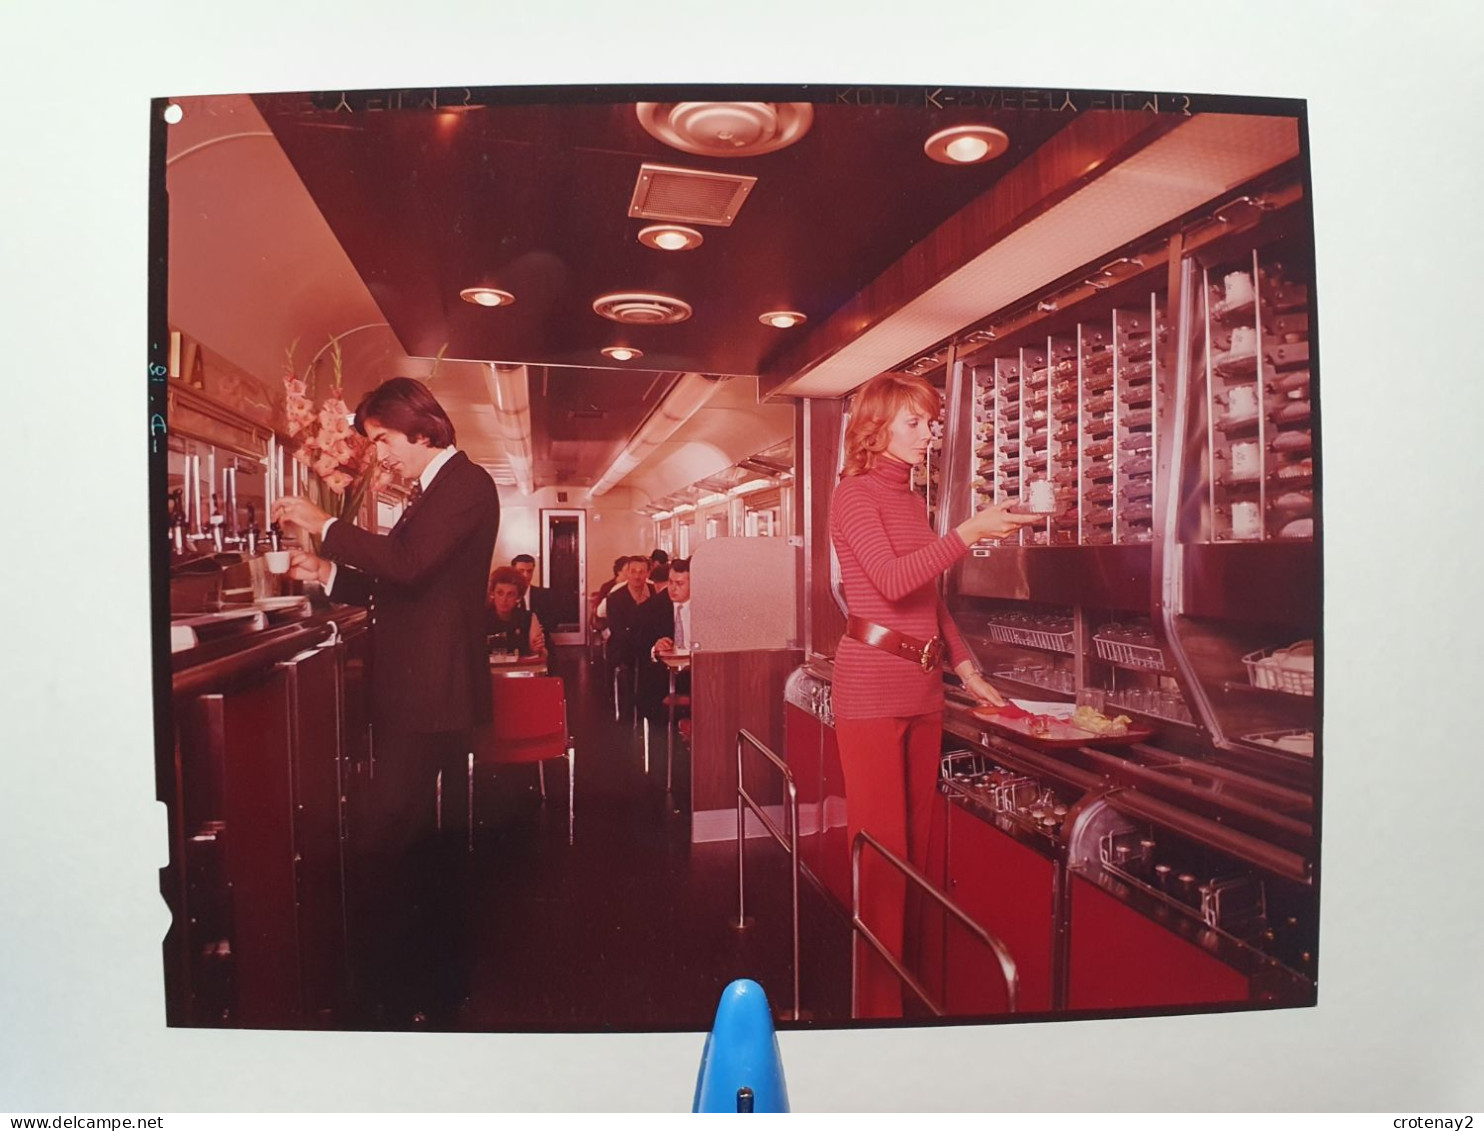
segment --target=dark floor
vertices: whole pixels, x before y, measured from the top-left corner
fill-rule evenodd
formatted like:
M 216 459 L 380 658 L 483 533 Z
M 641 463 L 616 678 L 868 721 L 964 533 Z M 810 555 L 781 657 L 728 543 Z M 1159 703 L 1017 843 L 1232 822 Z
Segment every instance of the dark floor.
M 576 746 L 576 841 L 567 845 L 566 772 L 558 762 L 547 766 L 548 802 L 540 802 L 534 766 L 481 771 L 476 783 L 476 834 L 469 893 L 471 948 L 475 961 L 470 997 L 458 1025 L 470 1031 L 709 1029 L 722 988 L 735 978 L 749 977 L 763 985 L 781 1022 L 792 1006 L 792 971 L 787 857 L 769 838 L 747 841 L 749 930 L 737 931 L 736 843 L 690 844 L 688 752 L 678 741 L 673 800 L 665 795 L 664 732 L 652 735 L 650 773 L 644 771 L 640 730 L 614 720 L 611 692 L 602 665 L 589 663 L 584 649 L 557 648 L 552 669 L 565 679 L 570 723 Z M 801 886 L 801 999 L 804 1018 L 833 1025 L 848 1018 L 850 969 L 849 932 L 845 920 L 805 881 Z

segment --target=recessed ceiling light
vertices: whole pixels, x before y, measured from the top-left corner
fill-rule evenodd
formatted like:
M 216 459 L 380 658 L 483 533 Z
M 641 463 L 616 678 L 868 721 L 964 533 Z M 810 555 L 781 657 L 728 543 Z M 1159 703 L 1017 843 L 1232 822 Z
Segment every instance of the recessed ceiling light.
M 612 346 L 602 348 L 601 353 L 612 360 L 623 362 L 640 358 L 644 356 L 643 351 L 632 347 L 616 347 Z
M 689 304 L 676 297 L 652 293 L 614 293 L 601 296 L 593 302 L 593 309 L 601 316 L 620 323 L 653 325 L 678 323 L 689 319 L 693 312 Z
M 640 102 L 635 105 L 638 119 L 645 130 L 660 141 L 687 153 L 717 157 L 744 157 L 770 153 L 794 144 L 808 132 L 813 122 L 814 110 L 811 103 L 725 102 L 692 101 L 670 104 Z
M 462 290 L 459 295 L 464 301 L 483 306 L 492 307 L 512 304 L 515 300 L 513 294 L 504 290 L 488 287 L 470 287 Z
M 662 224 L 645 227 L 638 234 L 639 241 L 647 246 L 662 250 L 688 250 L 699 246 L 703 241 L 703 236 L 699 231 L 686 226 L 674 224 Z
M 759 316 L 759 320 L 766 325 L 781 329 L 788 328 L 801 324 L 807 320 L 805 314 L 795 311 L 769 311 Z
M 169 124 L 178 124 L 183 118 L 183 109 L 178 103 L 169 103 L 163 111 L 163 118 Z
M 979 163 L 999 156 L 1009 148 L 1009 138 L 1004 132 L 992 126 L 978 125 L 961 125 L 938 131 L 927 140 L 924 147 L 927 155 L 936 161 L 947 164 L 970 164 Z

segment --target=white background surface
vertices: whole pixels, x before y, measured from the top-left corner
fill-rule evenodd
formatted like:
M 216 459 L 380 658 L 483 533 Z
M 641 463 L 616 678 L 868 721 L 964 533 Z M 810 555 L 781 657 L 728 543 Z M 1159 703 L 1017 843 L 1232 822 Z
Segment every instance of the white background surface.
M 781 1045 L 795 1109 L 1369 1109 L 1421 1113 L 1482 1108 L 1480 726 L 1478 576 L 1481 210 L 1479 18 L 1464 3 L 1392 5 L 1385 16 L 1350 5 L 1140 3 L 745 5 L 440 3 L 58 4 L 11 0 L 5 10 L 0 310 L 5 348 L 4 648 L 0 653 L 0 1108 L 30 1111 L 687 1109 L 703 1040 L 696 1034 L 543 1037 L 169 1031 L 164 1028 L 157 868 L 166 861 L 164 812 L 155 801 L 147 631 L 145 317 L 148 98 L 159 95 L 371 87 L 675 80 L 923 83 L 1268 94 L 1310 99 L 1325 437 L 1327 714 L 1320 1006 L 1279 1013 L 926 1030 L 785 1034 Z

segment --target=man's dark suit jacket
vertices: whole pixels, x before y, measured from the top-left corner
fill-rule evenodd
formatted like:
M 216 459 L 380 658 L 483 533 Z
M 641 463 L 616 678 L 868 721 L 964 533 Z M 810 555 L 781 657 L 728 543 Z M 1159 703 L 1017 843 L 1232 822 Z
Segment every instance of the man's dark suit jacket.
M 660 639 L 674 637 L 674 604 L 667 590 L 654 596 L 638 607 L 637 621 L 633 640 L 639 669 L 638 701 L 640 710 L 649 718 L 658 719 L 664 714 L 663 699 L 669 688 L 668 668 L 662 663 L 650 659 L 651 650 Z M 677 679 L 677 694 L 688 694 L 690 685 L 689 670 L 678 673 Z
M 339 564 L 331 596 L 334 601 L 373 606 L 373 722 L 402 732 L 423 733 L 466 730 L 491 719 L 491 688 L 485 638 L 486 585 L 499 523 L 498 491 L 488 473 L 457 451 L 442 467 L 420 499 L 410 506 L 388 535 L 375 535 L 342 520 L 332 524 L 324 539 L 323 555 Z
M 530 599 L 529 608 L 541 625 L 543 632 L 549 635 L 553 630 L 553 622 L 550 612 L 550 591 L 543 587 L 533 585 L 527 590 Z
M 644 659 L 636 650 L 636 633 L 639 623 L 639 614 L 656 599 L 654 593 L 643 603 L 636 603 L 625 584 L 614 588 L 607 594 L 607 617 L 610 634 L 607 652 L 609 661 L 614 664 L 629 663 Z

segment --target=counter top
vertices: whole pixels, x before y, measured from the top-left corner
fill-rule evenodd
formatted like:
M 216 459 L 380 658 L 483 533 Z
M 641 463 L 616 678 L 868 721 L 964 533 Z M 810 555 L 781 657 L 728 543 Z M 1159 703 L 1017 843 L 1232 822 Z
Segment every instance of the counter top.
M 369 621 L 368 610 L 355 606 L 332 604 L 327 606 L 312 606 L 308 614 L 276 623 L 271 621 L 267 628 L 200 644 L 195 647 L 172 654 L 172 680 L 174 695 L 191 694 L 292 656 L 306 648 L 313 647 L 337 632 L 342 634 Z

